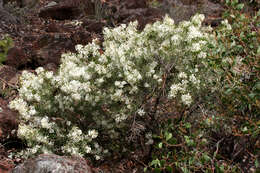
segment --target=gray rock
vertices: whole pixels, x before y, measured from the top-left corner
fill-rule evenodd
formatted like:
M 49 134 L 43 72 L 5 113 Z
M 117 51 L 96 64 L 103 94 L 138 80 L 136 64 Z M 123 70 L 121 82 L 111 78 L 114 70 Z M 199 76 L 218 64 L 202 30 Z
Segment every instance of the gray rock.
M 54 6 L 58 4 L 57 2 L 53 1 L 49 2 L 44 8 L 46 8 Z
M 70 157 L 60 156 L 52 154 L 43 154 L 36 157 L 37 158 L 30 159 L 24 162 L 23 164 L 19 165 L 13 169 L 12 173 L 92 173 L 92 172 L 91 168 L 87 165 L 86 161 L 82 158 L 76 157 Z
M 0 99 L 0 105 L 1 109 L 0 114 L 0 142 L 7 141 L 8 139 L 16 136 L 16 132 L 18 128 L 18 123 L 16 119 L 17 115 L 17 113 L 9 109 L 6 105 L 6 101 L 1 98 Z M 0 159 L 1 161 L 1 157 Z M 1 169 L 0 171 L 1 173 Z
M 173 18 L 176 23 L 178 23 L 185 20 L 189 20 L 191 16 L 195 15 L 197 13 L 204 14 L 207 20 L 212 17 L 217 20 L 222 17 L 221 16 L 221 15 L 224 10 L 224 9 L 220 4 L 214 3 L 209 0 L 164 0 L 162 4 L 162 8 L 168 13 L 171 18 Z

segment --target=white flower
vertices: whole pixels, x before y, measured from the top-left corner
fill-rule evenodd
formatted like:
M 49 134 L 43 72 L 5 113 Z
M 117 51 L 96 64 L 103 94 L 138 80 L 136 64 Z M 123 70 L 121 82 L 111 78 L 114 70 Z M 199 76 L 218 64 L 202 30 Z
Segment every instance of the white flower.
M 232 28 L 227 19 L 223 20 L 225 21 L 221 21 L 221 24 L 225 26 L 227 30 L 232 30 Z
M 198 57 L 203 59 L 206 58 L 207 55 L 206 52 L 202 52 L 202 50 L 198 55 Z
M 115 81 L 115 86 L 119 87 L 118 86 L 120 85 L 120 81 Z
M 33 154 L 37 153 L 38 149 L 39 151 L 40 146 L 38 145 L 37 145 L 30 150 Z
M 35 93 L 34 98 L 38 103 L 39 101 L 40 103 L 41 99 L 40 95 L 36 94 Z
M 195 38 L 198 38 L 203 36 L 199 29 L 199 28 L 196 27 L 192 25 L 189 27 L 189 32 L 187 37 L 189 41 L 190 41 Z
M 75 46 L 75 48 L 77 51 L 81 51 L 83 47 L 84 46 L 79 44 Z
M 54 129 L 50 128 L 49 131 L 49 133 L 54 133 Z
M 160 78 L 159 77 L 157 74 L 154 74 L 153 76 L 153 80 L 154 78 L 155 80 Z
M 138 108 L 137 113 L 141 116 L 145 115 L 145 111 L 143 109 L 139 109 Z
M 46 154 L 52 154 L 52 151 L 51 151 L 45 147 L 43 147 L 42 150 L 43 153 Z
M 181 24 L 181 26 L 185 28 L 186 27 L 187 27 L 192 23 L 189 21 L 183 21 Z
M 198 14 L 192 17 L 192 22 L 193 22 L 200 27 L 202 22 L 205 18 L 206 17 L 202 14 Z
M 35 70 L 37 74 L 39 74 L 43 72 L 44 72 L 44 68 L 43 67 L 39 67 Z
M 99 148 L 99 144 L 98 143 L 94 143 L 94 147 L 97 148 Z
M 146 82 L 144 85 L 144 87 L 148 88 L 149 87 L 151 86 Z
M 197 52 L 201 50 L 201 44 L 199 43 L 193 43 L 191 49 L 192 52 Z
M 177 34 L 176 34 L 172 36 L 171 39 L 171 40 L 175 46 L 176 45 L 179 44 L 181 37 Z
M 88 136 L 89 136 L 93 139 L 97 137 L 98 136 L 98 132 L 95 130 L 89 130 L 88 132 Z
M 193 84 L 198 85 L 200 82 L 200 80 L 196 79 L 195 75 L 193 73 L 191 76 L 190 74 L 189 81 L 191 81 Z
M 166 25 L 170 25 L 170 26 L 174 25 L 174 20 L 167 15 L 164 17 L 164 22 Z
M 85 148 L 85 152 L 88 153 L 92 152 L 91 151 L 91 147 L 87 146 Z
M 27 102 L 20 98 L 18 98 L 10 102 L 9 107 L 12 109 L 18 110 L 19 112 L 23 117 L 24 118 L 28 119 L 30 118 L 30 114 L 28 112 L 28 107 Z
M 46 128 L 47 129 L 51 128 L 51 124 L 49 122 L 48 116 L 47 118 L 46 116 L 42 118 L 40 123 L 41 123 L 42 128 Z
M 187 78 L 187 76 L 185 72 L 181 72 L 178 74 L 178 78 L 182 79 L 185 78 L 183 79 Z
M 47 71 L 45 75 L 47 79 L 51 79 L 53 76 L 53 72 L 52 71 L 48 71 L 48 73 Z
M 162 78 L 160 78 L 156 81 L 159 83 L 161 83 L 163 81 Z
M 175 98 L 177 94 L 181 89 L 180 85 L 178 84 L 173 84 L 170 88 L 169 97 L 171 98 Z
M 26 126 L 28 125 L 20 124 L 19 123 L 18 134 L 17 132 L 18 137 L 22 137 L 23 138 L 25 136 L 29 136 L 29 134 L 33 131 L 29 131 L 28 127 Z
M 81 95 L 77 93 L 75 93 L 71 95 L 74 100 L 79 101 L 81 99 Z
M 36 114 L 36 111 L 34 107 L 32 106 L 30 106 L 30 110 L 29 110 L 28 114 L 32 116 Z
M 101 158 L 100 156 L 96 155 L 95 154 L 95 159 L 98 160 L 102 159 Z
M 66 121 L 66 125 L 69 126 L 71 125 L 71 121 Z
M 181 99 L 184 104 L 189 105 L 192 103 L 192 98 L 189 93 L 184 95 L 183 96 L 182 94 Z

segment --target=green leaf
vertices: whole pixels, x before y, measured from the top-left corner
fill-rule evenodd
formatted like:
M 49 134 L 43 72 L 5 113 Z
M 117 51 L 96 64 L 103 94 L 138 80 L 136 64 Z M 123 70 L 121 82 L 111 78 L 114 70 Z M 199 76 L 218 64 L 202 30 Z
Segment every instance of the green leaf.
M 255 161 L 255 167 L 258 168 L 259 167 L 259 163 L 257 159 Z
M 161 167 L 165 167 L 164 166 L 166 162 L 166 160 L 161 160 L 160 163 L 161 163 Z
M 166 169 L 166 171 L 171 172 L 173 172 L 173 168 L 169 166 L 167 166 Z
M 245 36 L 243 31 L 242 33 L 241 31 L 240 36 L 242 38 Z
M 174 138 L 172 138 L 168 141 L 166 141 L 170 144 L 177 144 L 177 140 Z
M 185 123 L 185 127 L 188 129 L 192 128 L 191 127 L 191 123 Z
M 254 138 L 258 136 L 260 132 L 260 129 L 255 130 L 257 131 L 253 131 L 252 137 Z
M 167 133 L 166 137 L 166 141 L 167 141 L 172 138 L 172 133 Z
M 145 173 L 147 171 L 147 167 L 145 167 L 144 170 Z
M 226 4 L 228 4 L 230 1 L 231 0 L 226 0 Z
M 250 93 L 249 96 L 251 99 L 254 99 L 256 95 L 255 93 Z
M 231 94 L 232 90 L 233 89 L 229 88 L 225 91 L 223 92 L 228 95 L 229 94 Z
M 161 166 L 160 161 L 159 159 L 157 159 L 153 160 L 150 164 L 150 166 L 154 166 L 155 167 L 159 166 L 160 167 Z
M 260 16 L 260 8 L 257 13 L 257 16 Z
M 162 148 L 163 144 L 161 141 L 158 145 L 159 148 Z
M 260 46 L 258 46 L 257 53 L 257 55 L 260 55 Z
M 242 3 L 241 3 L 237 5 L 237 9 L 240 10 L 242 10 L 244 8 L 244 4 Z
M 211 159 L 207 154 L 203 154 L 203 159 L 206 161 L 204 162 L 209 162 Z
M 257 82 L 254 87 L 256 90 L 260 90 L 260 82 Z
M 161 173 L 161 172 L 160 168 L 155 168 L 154 171 L 154 173 Z

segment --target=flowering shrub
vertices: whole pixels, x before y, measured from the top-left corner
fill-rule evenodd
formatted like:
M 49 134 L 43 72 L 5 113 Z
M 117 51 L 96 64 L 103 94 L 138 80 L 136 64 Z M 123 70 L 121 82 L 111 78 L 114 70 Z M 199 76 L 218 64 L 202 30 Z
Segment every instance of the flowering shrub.
M 18 97 L 9 104 L 11 108 L 20 112 L 21 120 L 18 131 L 18 136 L 27 141 L 29 147 L 27 155 L 43 152 L 48 152 L 83 155 L 92 153 L 98 160 L 106 151 L 98 143 L 98 139 L 107 137 L 114 139 L 119 137 L 130 125 L 125 120 L 137 115 L 142 116 L 149 116 L 142 105 L 147 97 L 156 96 L 161 91 L 171 99 L 180 100 L 184 106 L 190 106 L 206 85 L 208 71 L 205 60 L 207 56 L 208 48 L 207 46 L 213 37 L 208 33 L 209 28 L 201 27 L 204 15 L 195 15 L 191 20 L 175 25 L 173 20 L 166 16 L 164 20 L 147 25 L 142 32 L 137 30 L 137 22 L 132 22 L 127 26 L 123 24 L 115 29 L 104 28 L 104 41 L 102 46 L 98 44 L 98 40 L 93 40 L 93 42 L 85 46 L 81 45 L 76 46 L 77 53 L 62 54 L 61 64 L 57 74 L 40 68 L 36 69 L 36 74 L 24 71 L 21 77 L 21 86 Z
M 13 47 L 13 42 L 12 38 L 7 35 L 6 34 L 3 38 L 3 39 L 0 40 L 0 66 L 6 59 L 7 53 L 10 48 Z

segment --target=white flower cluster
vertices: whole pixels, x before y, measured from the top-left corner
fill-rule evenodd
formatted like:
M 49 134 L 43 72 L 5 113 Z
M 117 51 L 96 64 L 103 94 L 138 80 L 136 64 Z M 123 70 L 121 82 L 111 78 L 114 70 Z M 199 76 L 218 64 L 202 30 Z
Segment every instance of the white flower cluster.
M 225 27 L 226 30 L 232 30 L 232 26 L 230 25 L 227 19 L 226 19 L 222 21 L 221 20 L 221 24 Z
M 133 22 L 128 25 L 122 25 L 113 29 L 105 28 L 103 32 L 104 34 L 104 41 L 102 46 L 98 45 L 98 40 L 93 40 L 93 42 L 85 46 L 81 45 L 76 46 L 77 53 L 62 54 L 61 65 L 56 75 L 41 68 L 36 69 L 36 74 L 24 71 L 21 78 L 21 87 L 19 91 L 19 97 L 10 103 L 11 108 L 19 111 L 21 115 L 21 124 L 19 127 L 19 136 L 31 143 L 31 147 L 38 151 L 46 151 L 46 148 L 53 152 L 61 151 L 65 153 L 82 155 L 92 153 L 96 159 L 100 159 L 102 152 L 102 147 L 98 145 L 94 140 L 99 137 L 97 130 L 81 129 L 68 118 L 76 114 L 88 120 L 92 120 L 95 122 L 87 121 L 92 129 L 98 129 L 102 136 L 106 135 L 115 138 L 119 136 L 113 128 L 122 128 L 127 127 L 127 123 L 124 123 L 131 115 L 138 114 L 143 117 L 147 113 L 141 108 L 145 98 L 143 93 L 150 94 L 156 88 L 161 88 L 165 81 L 164 75 L 167 75 L 167 86 L 171 85 L 170 90 L 168 87 L 170 99 L 179 97 L 184 104 L 189 105 L 192 103 L 192 94 L 191 90 L 200 89 L 201 80 L 200 72 L 204 70 L 203 60 L 207 55 L 207 44 L 210 40 L 210 36 L 201 25 L 202 20 L 204 19 L 204 15 L 195 15 L 191 21 L 186 21 L 176 26 L 173 20 L 167 16 L 162 21 L 158 21 L 153 24 L 148 24 L 141 33 L 137 29 L 137 22 Z M 61 117 L 65 123 L 56 123 L 54 117 Z M 51 148 L 50 144 L 56 144 L 58 149 Z M 173 70 L 168 70 L 170 66 Z
M 92 140 L 93 139 L 97 138 L 98 134 L 99 133 L 95 130 L 90 130 L 89 129 L 88 134 L 83 134 L 82 130 L 75 126 L 73 126 L 71 130 L 69 132 L 67 136 L 70 141 L 67 142 L 65 146 L 64 144 L 62 147 L 62 152 L 64 153 L 68 153 L 70 154 L 83 156 L 83 153 L 88 154 L 93 153 L 91 154 L 96 154 L 96 150 L 92 150 L 92 148 L 89 144 Z M 84 150 L 84 152 L 79 151 L 81 150 Z M 99 150 L 101 150 L 98 146 Z M 77 147 L 80 146 L 82 147 Z

